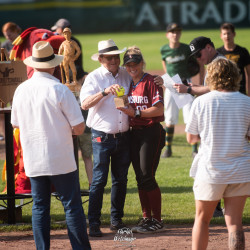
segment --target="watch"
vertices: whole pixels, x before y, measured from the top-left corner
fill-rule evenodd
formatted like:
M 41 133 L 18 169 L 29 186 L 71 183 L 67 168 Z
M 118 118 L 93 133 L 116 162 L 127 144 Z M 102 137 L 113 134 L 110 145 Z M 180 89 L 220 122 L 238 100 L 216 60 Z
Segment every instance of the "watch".
M 134 117 L 136 118 L 140 118 L 141 116 L 141 111 L 139 109 L 135 109 Z
M 187 93 L 191 94 L 192 88 L 190 85 L 187 89 Z
M 107 96 L 109 94 L 105 93 L 105 88 L 104 88 L 101 93 L 102 93 L 103 96 Z

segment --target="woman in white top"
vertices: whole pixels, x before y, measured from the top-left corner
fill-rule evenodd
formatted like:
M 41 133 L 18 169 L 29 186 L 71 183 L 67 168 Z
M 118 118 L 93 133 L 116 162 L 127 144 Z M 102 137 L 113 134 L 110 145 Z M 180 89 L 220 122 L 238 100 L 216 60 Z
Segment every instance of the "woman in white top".
M 189 175 L 195 179 L 193 188 L 196 202 L 196 213 L 192 236 L 192 249 L 206 249 L 208 244 L 209 224 L 218 201 L 224 197 L 225 213 L 225 219 L 229 235 L 229 249 L 245 249 L 244 233 L 242 227 L 242 215 L 246 200 L 250 193 L 250 146 L 249 142 L 250 136 L 250 98 L 238 92 L 239 88 L 239 83 L 241 78 L 239 70 L 234 62 L 223 58 L 218 58 L 208 65 L 207 70 L 208 73 L 206 82 L 210 89 L 210 92 L 197 98 L 194 102 L 192 106 L 190 119 L 186 127 L 187 137 L 187 141 L 190 143 L 201 141 L 201 147 L 193 162 Z

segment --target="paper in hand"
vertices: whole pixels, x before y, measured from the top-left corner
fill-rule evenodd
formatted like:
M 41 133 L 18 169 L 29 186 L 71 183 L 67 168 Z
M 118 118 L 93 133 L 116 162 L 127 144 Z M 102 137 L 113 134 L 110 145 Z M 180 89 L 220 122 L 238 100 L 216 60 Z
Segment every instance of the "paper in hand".
M 187 104 L 193 101 L 194 97 L 192 95 L 185 93 L 178 93 L 178 91 L 172 86 L 176 83 L 181 84 L 183 84 L 179 75 L 177 74 L 171 78 L 167 73 L 161 76 L 163 78 L 164 82 L 164 86 L 169 89 L 174 100 L 175 100 L 176 104 L 179 109 L 186 105 Z

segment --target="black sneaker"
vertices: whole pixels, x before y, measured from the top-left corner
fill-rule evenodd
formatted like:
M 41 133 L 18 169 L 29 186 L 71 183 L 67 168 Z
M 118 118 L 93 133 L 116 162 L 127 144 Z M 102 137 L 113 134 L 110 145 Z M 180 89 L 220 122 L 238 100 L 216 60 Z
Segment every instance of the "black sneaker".
M 148 218 L 141 218 L 138 222 L 136 226 L 131 229 L 133 233 L 137 233 L 139 228 L 147 224 L 147 223 L 151 223 L 151 220 Z
M 93 224 L 95 225 L 90 225 L 89 228 L 89 236 L 94 237 L 102 237 L 102 231 L 101 233 L 99 225 Z
M 140 233 L 148 234 L 149 233 L 155 233 L 165 231 L 164 225 L 163 222 L 160 222 L 154 218 L 153 218 L 150 223 L 148 223 L 139 228 L 138 228 L 137 232 Z
M 161 158 L 168 158 L 172 156 L 172 150 L 170 149 L 166 149 L 161 156 Z
M 125 227 L 127 226 L 121 221 L 116 221 L 118 222 L 112 222 L 110 226 L 110 230 L 115 231 L 116 231 Z

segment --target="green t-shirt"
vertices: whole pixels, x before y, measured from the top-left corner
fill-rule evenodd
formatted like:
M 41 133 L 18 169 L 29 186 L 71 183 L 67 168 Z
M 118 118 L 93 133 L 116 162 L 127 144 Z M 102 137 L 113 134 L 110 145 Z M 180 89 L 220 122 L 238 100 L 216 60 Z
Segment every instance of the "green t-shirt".
M 161 53 L 162 59 L 166 64 L 167 72 L 171 77 L 177 74 L 179 74 L 181 78 L 185 78 L 186 79 L 190 78 L 190 73 L 188 72 L 187 65 L 188 59 L 191 53 L 189 46 L 186 44 L 180 43 L 180 46 L 177 48 L 173 48 L 175 49 L 170 48 L 168 44 L 165 45 L 161 47 L 160 51 Z

